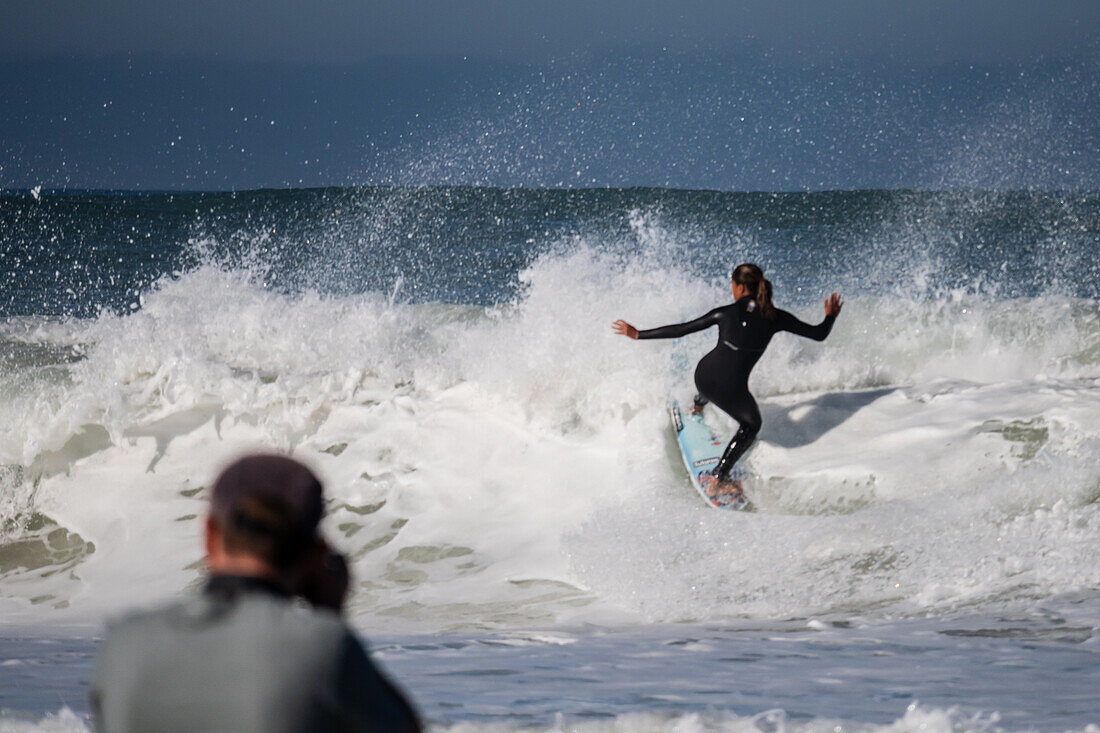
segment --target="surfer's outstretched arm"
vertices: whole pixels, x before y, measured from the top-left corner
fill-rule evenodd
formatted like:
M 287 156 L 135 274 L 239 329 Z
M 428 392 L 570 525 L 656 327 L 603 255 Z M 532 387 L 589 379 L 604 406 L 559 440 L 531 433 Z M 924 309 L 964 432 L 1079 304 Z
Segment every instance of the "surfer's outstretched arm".
M 837 317 L 841 310 L 843 303 L 838 293 L 833 292 L 826 301 L 824 308 L 826 316 L 821 323 L 814 325 L 807 324 L 786 311 L 780 310 L 776 311 L 777 320 L 776 331 L 786 331 L 800 336 L 822 342 L 829 334 Z
M 654 339 L 677 338 L 700 331 L 718 324 L 722 309 L 715 309 L 700 317 L 685 323 L 669 325 L 640 331 L 630 324 L 621 319 L 616 321 L 613 325 L 614 333 L 625 335 L 633 339 Z

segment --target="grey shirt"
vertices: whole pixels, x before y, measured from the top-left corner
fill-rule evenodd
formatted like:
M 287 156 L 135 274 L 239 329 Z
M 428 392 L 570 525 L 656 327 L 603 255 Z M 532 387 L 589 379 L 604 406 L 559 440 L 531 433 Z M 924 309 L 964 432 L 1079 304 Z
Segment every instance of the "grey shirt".
M 135 614 L 110 627 L 97 652 L 91 692 L 91 703 L 97 731 L 136 733 L 142 731 L 252 731 L 270 733 L 309 731 L 376 731 L 380 733 L 413 733 L 420 729 L 414 713 L 402 696 L 373 666 L 355 634 L 335 613 L 298 606 L 263 581 L 222 576 L 213 578 L 202 594 L 157 611 Z

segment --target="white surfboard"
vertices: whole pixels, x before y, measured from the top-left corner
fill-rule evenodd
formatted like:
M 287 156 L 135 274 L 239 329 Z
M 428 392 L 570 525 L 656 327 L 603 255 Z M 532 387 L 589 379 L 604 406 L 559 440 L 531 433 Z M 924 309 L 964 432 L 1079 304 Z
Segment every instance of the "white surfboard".
M 741 510 L 749 507 L 744 491 L 745 473 L 739 463 L 730 474 L 730 482 L 742 489 L 739 493 L 724 492 L 712 497 L 706 493 L 705 483 L 720 459 L 728 440 L 718 436 L 704 420 L 701 414 L 695 415 L 682 411 L 677 401 L 671 400 L 669 407 L 670 416 L 680 450 L 693 487 L 708 505 L 715 508 L 731 510 Z

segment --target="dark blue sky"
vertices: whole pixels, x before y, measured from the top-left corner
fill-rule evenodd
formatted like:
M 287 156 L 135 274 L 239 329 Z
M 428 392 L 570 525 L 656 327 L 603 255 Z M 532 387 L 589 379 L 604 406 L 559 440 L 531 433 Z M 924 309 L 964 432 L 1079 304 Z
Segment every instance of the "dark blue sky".
M 389 182 L 549 186 L 633 185 L 780 190 L 875 187 L 1100 189 L 1100 2 L 717 2 L 554 2 L 413 0 L 399 3 L 325 2 L 18 1 L 0 6 L 0 187 L 202 189 L 365 184 Z

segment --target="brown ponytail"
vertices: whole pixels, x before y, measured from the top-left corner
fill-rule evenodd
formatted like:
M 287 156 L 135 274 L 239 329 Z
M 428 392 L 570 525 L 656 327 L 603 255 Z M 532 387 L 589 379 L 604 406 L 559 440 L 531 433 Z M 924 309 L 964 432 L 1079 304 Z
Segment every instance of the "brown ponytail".
M 731 274 L 731 280 L 736 283 L 748 288 L 749 292 L 754 294 L 754 298 L 761 309 L 762 316 L 772 321 L 775 317 L 775 310 L 772 300 L 772 285 L 764 276 L 762 269 L 757 265 L 750 263 L 744 263 L 735 268 Z

